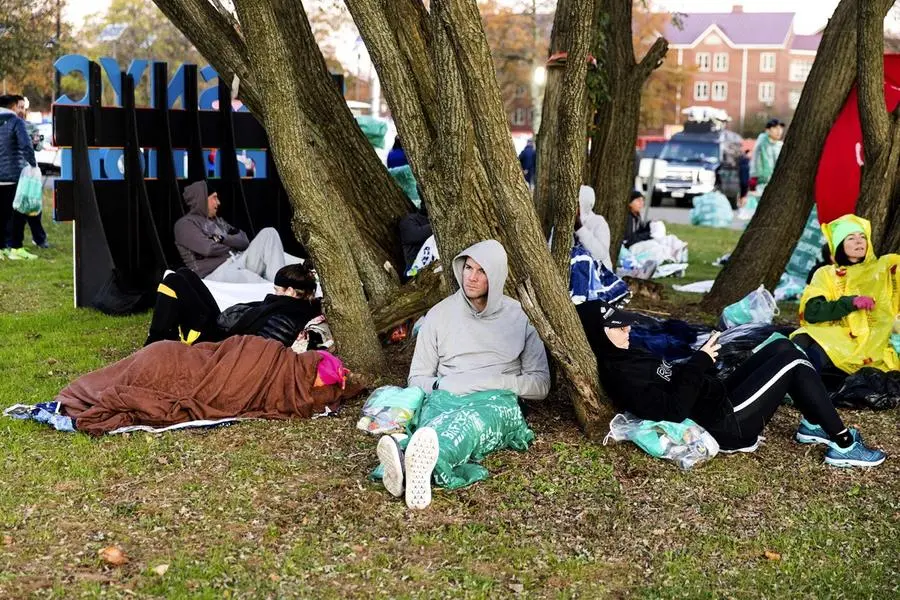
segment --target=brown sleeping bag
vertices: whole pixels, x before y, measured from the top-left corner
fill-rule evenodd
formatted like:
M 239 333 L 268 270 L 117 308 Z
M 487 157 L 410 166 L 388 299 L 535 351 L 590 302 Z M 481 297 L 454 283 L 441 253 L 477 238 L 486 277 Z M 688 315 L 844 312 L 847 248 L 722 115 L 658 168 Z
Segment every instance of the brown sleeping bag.
M 60 392 L 56 399 L 61 403 L 63 414 L 73 417 L 77 430 L 93 435 L 100 435 L 124 426 L 145 425 L 160 427 L 201 419 L 213 420 L 232 417 L 276 419 L 307 418 L 328 408 L 336 411 L 344 400 L 355 396 L 361 389 L 348 385 L 345 390 L 336 385 L 314 387 L 320 355 L 316 352 L 297 354 L 279 342 L 255 336 L 233 336 L 220 343 L 204 343 L 188 346 L 180 342 L 164 341 L 153 343 L 124 359 L 78 378 Z

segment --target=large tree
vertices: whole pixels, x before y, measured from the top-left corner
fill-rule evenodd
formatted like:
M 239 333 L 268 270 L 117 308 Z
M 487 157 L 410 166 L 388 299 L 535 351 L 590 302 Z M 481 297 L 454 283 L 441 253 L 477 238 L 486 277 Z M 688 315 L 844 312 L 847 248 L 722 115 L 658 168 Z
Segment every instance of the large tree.
M 765 189 L 756 212 L 728 262 L 703 302 L 708 309 L 717 310 L 739 299 L 761 284 L 772 290 L 776 285 L 813 206 L 816 169 L 828 133 L 838 115 L 857 76 L 859 5 L 864 5 L 868 19 L 877 19 L 879 26 L 895 0 L 841 0 L 826 28 L 805 88 L 815 92 L 802 94 L 772 178 Z M 868 64 L 861 82 L 871 94 L 881 94 L 879 111 L 884 112 L 883 79 L 875 70 L 876 66 Z M 874 127 L 866 115 L 862 121 L 868 131 Z M 878 161 L 882 151 L 880 147 L 871 149 Z M 860 108 L 864 113 L 870 110 L 861 99 Z M 877 58 L 872 60 L 881 64 L 880 43 Z M 878 128 L 888 121 L 886 113 Z
M 607 416 L 600 404 L 595 363 L 566 290 L 565 278 L 555 267 L 514 152 L 489 47 L 476 0 L 432 0 L 427 8 L 421 0 L 349 0 L 345 1 L 383 83 L 384 92 L 432 218 L 441 255 L 448 258 L 477 240 L 493 237 L 503 242 L 510 256 L 509 292 L 518 295 L 560 368 L 561 380 L 570 383 L 577 414 L 589 435 L 601 434 Z M 384 261 L 399 258 L 393 224 L 410 207 L 360 133 L 331 80 L 300 0 L 236 0 L 234 12 L 206 0 L 154 0 L 225 77 L 240 76 L 242 97 L 267 128 L 275 161 L 295 209 L 296 227 L 323 275 L 327 311 L 343 354 L 355 369 L 375 373 L 383 366 L 375 332 L 375 318 L 413 299 L 437 294 L 398 288 L 395 276 L 379 270 Z M 586 61 L 572 61 L 564 68 L 571 90 L 557 106 L 575 154 L 584 148 L 583 126 Z M 571 39 L 572 55 L 586 56 L 589 45 L 592 0 L 569 0 L 572 14 L 588 20 Z M 573 212 L 578 180 L 567 173 L 565 195 Z M 445 274 L 445 289 L 454 285 Z

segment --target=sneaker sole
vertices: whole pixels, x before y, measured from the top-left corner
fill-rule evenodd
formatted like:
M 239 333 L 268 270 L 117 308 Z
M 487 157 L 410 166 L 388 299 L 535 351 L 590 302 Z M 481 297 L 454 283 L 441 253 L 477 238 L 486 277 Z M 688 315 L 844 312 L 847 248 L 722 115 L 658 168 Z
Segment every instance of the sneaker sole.
M 794 439 L 799 443 L 804 444 L 830 444 L 830 440 L 823 438 L 819 436 L 795 433 Z
M 414 509 L 423 509 L 429 506 L 432 500 L 431 485 L 431 477 L 438 458 L 439 444 L 436 431 L 429 427 L 423 427 L 415 432 L 407 447 L 405 455 L 406 479 L 405 500 L 408 507 Z
M 720 452 L 724 454 L 749 453 L 752 453 L 758 450 L 760 443 L 758 439 L 754 445 L 742 448 L 734 449 L 720 449 Z
M 383 484 L 387 491 L 395 497 L 403 496 L 404 486 L 403 464 L 401 463 L 399 450 L 395 441 L 389 436 L 382 436 L 377 445 L 376 453 L 383 468 Z
M 825 457 L 824 461 L 825 463 L 835 467 L 845 468 L 850 467 L 874 467 L 882 464 L 886 457 L 883 457 L 877 461 L 872 462 L 870 461 L 864 461 L 853 459 L 842 459 Z

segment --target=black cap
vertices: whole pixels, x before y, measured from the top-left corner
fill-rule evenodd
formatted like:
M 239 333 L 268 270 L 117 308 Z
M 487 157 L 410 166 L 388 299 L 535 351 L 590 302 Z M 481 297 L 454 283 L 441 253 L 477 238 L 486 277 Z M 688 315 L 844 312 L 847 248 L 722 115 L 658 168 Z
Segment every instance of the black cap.
M 643 198 L 644 194 L 640 191 L 636 190 L 633 190 L 630 195 L 629 203 L 634 200 L 639 198 Z
M 766 124 L 765 128 L 768 129 L 773 127 L 780 126 L 784 127 L 785 123 L 776 118 L 774 118 L 769 120 Z
M 636 313 L 625 311 L 614 307 L 602 301 L 597 301 L 602 304 L 601 314 L 604 327 L 615 328 L 622 328 L 640 322 L 641 316 Z

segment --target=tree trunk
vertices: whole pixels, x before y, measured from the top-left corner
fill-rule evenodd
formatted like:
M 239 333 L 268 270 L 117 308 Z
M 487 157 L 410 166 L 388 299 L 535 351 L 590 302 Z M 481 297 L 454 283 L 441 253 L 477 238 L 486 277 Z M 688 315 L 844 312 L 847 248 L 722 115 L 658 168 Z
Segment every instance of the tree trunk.
M 736 301 L 761 284 L 771 290 L 775 287 L 806 222 L 814 201 L 816 169 L 828 133 L 844 103 L 856 76 L 857 0 L 841 0 L 826 28 L 805 88 L 811 92 L 802 95 L 770 183 L 766 187 L 756 212 L 728 262 L 703 302 L 708 311 L 717 311 Z M 866 0 L 884 17 L 894 0 Z
M 249 61 L 258 80 L 256 92 L 265 107 L 264 122 L 278 169 L 296 211 L 295 222 L 323 280 L 327 313 L 343 358 L 352 369 L 367 373 L 383 372 L 384 359 L 357 271 L 350 267 L 356 263 L 350 246 L 347 241 L 349 214 L 336 181 L 341 172 L 331 171 L 334 158 L 328 155 L 334 150 L 326 146 L 311 126 L 296 99 L 311 88 L 316 92 L 317 83 L 301 63 L 311 60 L 302 44 L 298 42 L 298 32 L 309 26 L 305 14 L 292 0 L 241 0 L 236 6 L 247 41 Z M 282 57 L 283 61 L 272 61 L 273 56 Z
M 510 257 L 511 274 L 524 309 L 573 387 L 573 400 L 578 417 L 588 437 L 597 438 L 605 431 L 609 411 L 601 405 L 595 358 L 589 347 L 562 278 L 553 263 L 526 184 L 516 157 L 492 63 L 490 50 L 481 23 L 477 3 L 473 0 L 434 0 L 443 3 L 448 35 L 451 41 L 472 121 L 476 143 L 488 176 L 488 181 L 505 236 L 502 240 Z
M 893 213 L 898 211 L 890 205 L 897 185 L 898 166 L 900 162 L 900 127 L 897 122 L 900 117 L 900 105 L 891 114 L 885 109 L 884 88 L 884 62 L 883 15 L 879 11 L 879 7 L 869 2 L 860 2 L 858 10 L 857 61 L 858 83 L 858 106 L 863 135 L 865 163 L 863 167 L 859 198 L 856 209 L 856 214 L 871 221 L 873 229 L 871 242 L 880 254 L 889 251 L 892 247 L 885 244 Z
M 660 65 L 668 49 L 668 42 L 659 37 L 640 62 L 636 63 L 632 35 L 632 0 L 596 0 L 599 12 L 605 15 L 605 19 L 598 18 L 595 38 L 600 42 L 595 52 L 604 75 L 607 95 L 596 107 L 590 154 L 590 181 L 597 198 L 595 212 L 604 216 L 610 227 L 610 254 L 614 265 L 624 236 L 628 198 L 634 186 L 634 165 L 635 147 L 640 117 L 641 90 L 652 72 Z

